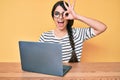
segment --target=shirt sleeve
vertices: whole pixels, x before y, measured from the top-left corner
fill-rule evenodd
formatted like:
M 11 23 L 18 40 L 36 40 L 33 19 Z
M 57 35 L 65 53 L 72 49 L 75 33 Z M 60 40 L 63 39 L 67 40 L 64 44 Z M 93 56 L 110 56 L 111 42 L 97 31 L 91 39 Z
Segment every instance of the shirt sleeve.
M 87 40 L 92 38 L 96 36 L 96 34 L 95 34 L 93 29 L 90 27 L 88 28 L 84 28 L 85 30 L 83 31 L 85 31 L 83 35 L 84 35 L 84 40 Z
M 79 37 L 79 38 L 83 40 L 83 41 L 86 40 L 90 39 L 96 36 L 96 34 L 95 34 L 93 29 L 90 27 L 86 27 L 88 28 L 78 28 L 76 29 L 76 33 Z

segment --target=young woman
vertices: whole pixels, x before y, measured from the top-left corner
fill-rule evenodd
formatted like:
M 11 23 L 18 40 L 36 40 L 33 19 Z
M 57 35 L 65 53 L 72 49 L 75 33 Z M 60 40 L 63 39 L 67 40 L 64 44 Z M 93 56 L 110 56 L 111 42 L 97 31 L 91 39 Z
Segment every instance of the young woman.
M 40 41 L 43 42 L 47 42 L 60 43 L 62 46 L 62 53 L 63 61 L 66 62 L 79 62 L 80 60 L 83 46 L 83 42 L 86 40 L 87 40 L 105 31 L 106 29 L 106 25 L 101 22 L 97 20 L 93 19 L 83 16 L 79 15 L 76 12 L 75 14 L 74 8 L 75 0 L 74 1 L 72 5 L 70 4 L 70 0 L 68 0 L 68 3 L 60 0 L 61 1 L 59 1 L 54 5 L 51 13 L 52 15 L 52 17 L 56 25 L 56 28 L 53 30 L 46 32 L 42 33 L 41 38 L 40 36 Z M 72 28 L 72 26 L 74 22 L 74 20 L 76 20 L 81 21 L 89 26 L 90 27 L 82 28 Z

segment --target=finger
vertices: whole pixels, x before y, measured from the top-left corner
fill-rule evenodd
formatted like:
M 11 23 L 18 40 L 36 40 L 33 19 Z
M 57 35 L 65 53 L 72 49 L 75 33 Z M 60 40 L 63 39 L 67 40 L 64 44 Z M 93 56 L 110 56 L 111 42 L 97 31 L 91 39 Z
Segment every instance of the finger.
M 70 0 L 68 0 L 68 3 L 70 7 Z
M 63 15 L 64 18 L 66 19 L 69 15 L 69 11 L 65 11 Z
M 65 8 L 68 9 L 68 7 L 66 3 L 64 2 L 66 1 L 63 1 Z
M 76 0 L 74 0 L 72 6 L 72 8 L 74 8 Z

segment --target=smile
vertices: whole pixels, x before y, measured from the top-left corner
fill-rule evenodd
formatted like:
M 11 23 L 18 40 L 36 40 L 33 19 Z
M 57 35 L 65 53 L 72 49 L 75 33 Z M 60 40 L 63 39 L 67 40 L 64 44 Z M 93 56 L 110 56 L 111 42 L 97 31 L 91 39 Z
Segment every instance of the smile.
M 58 21 L 58 26 L 60 27 L 64 26 L 64 21 Z
M 64 23 L 64 21 L 58 21 L 58 23 Z

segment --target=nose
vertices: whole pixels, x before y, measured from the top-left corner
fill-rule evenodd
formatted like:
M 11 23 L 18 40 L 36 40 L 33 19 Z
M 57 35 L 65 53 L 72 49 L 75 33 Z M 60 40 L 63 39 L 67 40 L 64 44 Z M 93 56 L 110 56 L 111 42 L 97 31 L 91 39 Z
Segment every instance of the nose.
M 63 14 L 60 14 L 59 18 L 62 19 L 63 18 Z
M 60 14 L 59 17 L 61 20 L 63 17 L 64 12 Z

